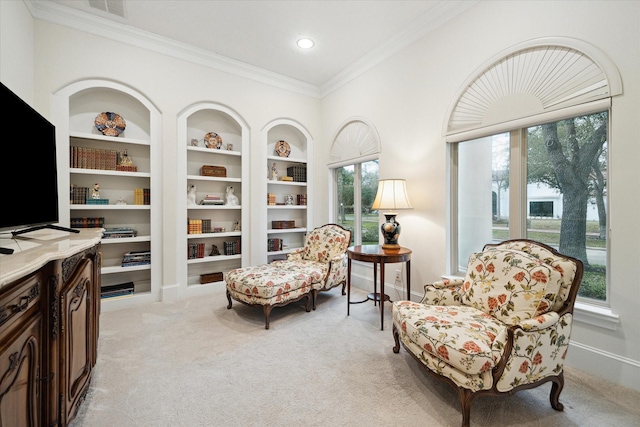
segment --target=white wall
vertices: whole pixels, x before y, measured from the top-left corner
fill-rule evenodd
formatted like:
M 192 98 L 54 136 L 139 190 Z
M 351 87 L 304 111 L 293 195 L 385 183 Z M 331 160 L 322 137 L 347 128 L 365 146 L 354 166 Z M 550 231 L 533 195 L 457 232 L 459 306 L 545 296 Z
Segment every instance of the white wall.
M 640 336 L 636 326 L 640 324 L 640 304 L 635 265 L 640 257 L 640 228 L 637 223 L 640 206 L 640 167 L 640 142 L 636 133 L 640 106 L 640 1 L 545 2 L 537 1 L 482 1 L 459 16 L 325 98 L 322 103 L 323 119 L 322 140 L 328 139 L 349 116 L 361 116 L 370 120 L 379 132 L 382 144 L 380 178 L 405 178 L 414 209 L 399 215 L 403 225 L 401 244 L 412 249 L 412 288 L 419 292 L 422 284 L 433 281 L 448 271 L 446 252 L 448 248 L 445 237 L 447 196 L 447 153 L 442 133 L 447 111 L 461 85 L 486 61 L 503 50 L 527 40 L 549 36 L 573 37 L 590 43 L 610 56 L 622 75 L 624 95 L 613 99 L 610 146 L 611 177 L 609 181 L 611 236 L 611 310 L 621 318 L 617 330 L 613 331 L 579 322 L 574 325 L 572 347 L 568 355 L 568 364 L 640 391 Z M 318 170 L 328 161 L 328 153 L 317 149 Z M 317 201 L 320 206 L 329 203 L 327 199 Z
M 33 103 L 34 91 L 33 85 L 34 65 L 33 47 L 34 39 L 34 22 L 28 10 L 22 1 L 1 1 L 0 6 L 0 81 L 26 102 L 37 109 Z
M 640 228 L 637 224 L 640 196 L 637 187 L 640 182 L 640 146 L 636 130 L 640 107 L 640 2 L 634 1 L 544 1 L 483 1 L 445 25 L 375 67 L 320 101 L 171 57 L 37 20 L 23 25 L 25 9 L 21 2 L 0 2 L 1 24 L 0 79 L 10 78 L 25 89 L 33 86 L 35 107 L 48 118 L 52 94 L 72 82 L 88 78 L 111 79 L 130 86 L 147 96 L 163 114 L 163 285 L 176 284 L 176 199 L 184 194 L 175 195 L 177 142 L 176 117 L 182 109 L 198 101 L 212 101 L 233 107 L 251 127 L 251 152 L 256 151 L 261 128 L 275 118 L 288 117 L 304 125 L 315 139 L 315 222 L 319 224 L 329 220 L 328 156 L 331 140 L 341 123 L 354 116 L 367 118 L 376 128 L 382 141 L 380 178 L 406 178 L 414 209 L 398 216 L 403 225 L 402 245 L 413 249 L 412 278 L 415 299 L 423 284 L 446 274 L 447 176 L 447 153 L 442 135 L 446 112 L 460 86 L 485 61 L 502 50 L 526 40 L 546 36 L 567 36 L 587 41 L 607 53 L 623 75 L 624 95 L 613 100 L 611 134 L 610 220 L 611 224 L 611 309 L 622 321 L 615 332 L 581 323 L 575 324 L 568 364 L 640 391 L 640 334 L 636 331 L 640 320 L 640 299 L 634 267 L 640 255 Z M 251 175 L 251 186 L 257 188 L 258 173 Z M 34 26 L 32 46 L 30 26 Z

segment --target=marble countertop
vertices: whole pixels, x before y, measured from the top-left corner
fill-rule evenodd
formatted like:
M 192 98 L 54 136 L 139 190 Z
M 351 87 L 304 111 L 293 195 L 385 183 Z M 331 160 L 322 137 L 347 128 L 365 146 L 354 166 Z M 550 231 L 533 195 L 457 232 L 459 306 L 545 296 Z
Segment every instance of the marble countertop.
M 102 237 L 103 228 L 81 229 L 79 234 L 62 231 L 43 229 L 17 236 L 0 237 L 0 247 L 13 249 L 15 253 L 8 255 L 0 253 L 0 288 L 39 269 L 50 261 L 65 258 L 98 244 Z

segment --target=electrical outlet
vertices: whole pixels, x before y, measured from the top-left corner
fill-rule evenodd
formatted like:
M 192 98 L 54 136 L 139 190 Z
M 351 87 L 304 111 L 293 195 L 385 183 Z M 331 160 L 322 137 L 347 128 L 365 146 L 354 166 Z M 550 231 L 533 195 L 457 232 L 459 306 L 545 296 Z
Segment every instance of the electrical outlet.
M 401 270 L 396 270 L 395 275 L 395 279 L 396 283 L 398 281 L 402 281 L 402 277 Z

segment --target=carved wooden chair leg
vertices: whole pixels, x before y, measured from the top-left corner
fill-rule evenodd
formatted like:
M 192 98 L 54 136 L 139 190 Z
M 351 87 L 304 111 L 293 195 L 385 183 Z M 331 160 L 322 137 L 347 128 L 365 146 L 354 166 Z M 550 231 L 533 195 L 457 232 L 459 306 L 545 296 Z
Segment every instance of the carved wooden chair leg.
M 466 389 L 457 386 L 457 390 L 460 401 L 462 414 L 462 420 L 461 427 L 470 427 L 470 414 L 472 403 L 476 396 L 474 393 L 467 389 Z
M 228 304 L 227 309 L 231 309 L 232 307 L 232 298 L 230 293 L 227 289 L 226 296 L 228 300 Z
M 346 284 L 347 286 L 346 280 L 344 283 L 343 281 L 342 288 L 342 295 L 346 295 Z
M 312 306 L 313 310 L 316 310 L 317 299 L 319 291 L 320 290 L 315 289 L 311 291 L 312 302 Z M 309 311 L 308 308 L 307 311 Z
M 315 311 L 316 307 L 316 302 L 317 292 L 319 291 L 312 291 L 306 295 L 306 303 L 305 308 L 307 313 L 311 311 L 311 307 L 313 304 L 313 308 Z
M 265 329 L 269 329 L 270 314 L 271 312 L 272 306 L 270 305 L 264 305 L 263 308 L 264 313 L 265 317 Z
M 552 386 L 550 394 L 550 401 L 551 405 L 554 409 L 559 411 L 563 411 L 563 404 L 559 401 L 559 397 L 562 390 L 564 386 L 564 372 L 561 372 L 556 379 L 552 379 Z
M 395 325 L 395 323 L 392 328 L 392 332 L 395 342 L 395 344 L 393 348 L 393 352 L 397 354 L 398 352 L 399 354 L 400 346 L 399 337 L 399 333 Z

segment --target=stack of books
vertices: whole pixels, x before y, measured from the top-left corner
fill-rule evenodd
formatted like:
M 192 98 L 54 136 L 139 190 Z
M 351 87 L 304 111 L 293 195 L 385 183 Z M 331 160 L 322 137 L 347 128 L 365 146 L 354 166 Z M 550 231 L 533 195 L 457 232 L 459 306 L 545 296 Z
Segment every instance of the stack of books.
M 104 228 L 105 218 L 103 217 L 78 217 L 76 218 L 70 218 L 70 228 Z
M 128 227 L 120 227 L 116 228 L 106 228 L 103 232 L 102 239 L 111 238 L 128 238 L 137 236 L 137 231 L 132 228 Z
M 224 202 L 221 197 L 214 195 L 206 195 L 204 199 L 202 200 L 200 204 L 203 205 L 224 205 Z
M 300 205 L 307 205 L 307 194 L 298 194 L 297 197 L 297 204 Z
M 85 203 L 87 204 L 96 205 L 108 205 L 109 203 L 109 199 L 100 198 L 100 199 L 87 198 Z
M 122 263 L 122 267 L 138 266 L 143 265 L 149 265 L 151 262 L 151 255 L 150 251 L 132 251 L 130 252 L 126 252 L 123 256 Z
M 273 206 L 276 205 L 276 194 L 274 193 L 268 193 L 268 204 L 269 206 Z
M 205 254 L 205 244 L 203 243 L 189 243 L 188 246 L 188 259 L 204 258 Z
M 134 286 L 133 282 L 128 282 L 119 284 L 104 286 L 101 287 L 101 297 L 102 299 L 134 295 Z

